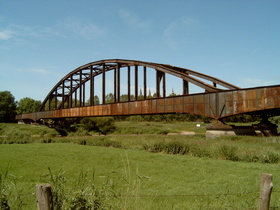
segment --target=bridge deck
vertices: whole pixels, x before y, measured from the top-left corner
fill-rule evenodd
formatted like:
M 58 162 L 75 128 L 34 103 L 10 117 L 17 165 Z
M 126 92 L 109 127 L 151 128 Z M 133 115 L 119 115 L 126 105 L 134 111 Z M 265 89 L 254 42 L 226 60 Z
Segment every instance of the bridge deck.
M 63 109 L 48 111 L 42 111 L 34 113 L 24 114 L 15 116 L 17 120 L 23 120 L 30 119 L 36 121 L 40 119 L 68 118 L 75 117 L 87 117 L 108 116 L 131 115 L 159 114 L 176 113 L 189 113 L 198 114 L 211 117 L 218 120 L 229 116 L 246 113 L 273 115 L 280 115 L 280 85 L 276 86 L 271 86 L 251 88 L 246 89 L 230 90 L 221 91 L 213 93 L 205 93 L 170 97 L 141 100 L 98 105 Z

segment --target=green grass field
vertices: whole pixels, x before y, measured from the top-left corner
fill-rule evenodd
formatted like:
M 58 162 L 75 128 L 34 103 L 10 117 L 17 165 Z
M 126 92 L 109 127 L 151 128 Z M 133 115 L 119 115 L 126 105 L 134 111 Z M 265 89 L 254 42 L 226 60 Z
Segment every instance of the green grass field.
M 98 201 L 100 207 L 116 209 L 256 209 L 258 205 L 260 180 L 262 173 L 272 173 L 274 186 L 271 203 L 272 207 L 280 207 L 280 172 L 279 163 L 268 163 L 260 159 L 255 162 L 241 159 L 245 155 L 251 153 L 260 157 L 270 154 L 279 155 L 279 137 L 268 138 L 236 137 L 220 138 L 213 140 L 205 139 L 199 130 L 199 135 L 192 136 L 176 135 L 115 135 L 103 136 L 54 138 L 46 132 L 47 137 L 40 139 L 35 138 L 28 144 L 8 144 L 17 142 L 7 138 L 5 144 L 0 144 L 0 151 L 1 195 L 5 194 L 8 198 L 10 206 L 14 209 L 36 209 L 35 186 L 40 183 L 50 183 L 60 187 L 60 191 L 64 193 L 63 201 L 66 208 L 75 209 L 73 205 L 83 198 L 87 199 L 89 203 Z M 165 145 L 176 142 L 177 145 L 190 145 L 189 154 L 181 155 L 168 154 L 168 150 L 158 151 L 150 151 L 156 144 Z M 221 155 L 214 155 L 225 148 L 234 148 L 233 154 L 240 159 L 230 162 L 225 154 Z M 171 130 L 180 132 L 198 129 L 193 122 L 187 127 L 175 125 Z M 171 127 L 175 124 L 153 124 L 145 126 L 162 127 Z M 4 135 L 8 128 L 4 129 L 2 124 L 0 134 Z M 196 153 L 194 148 L 201 150 Z

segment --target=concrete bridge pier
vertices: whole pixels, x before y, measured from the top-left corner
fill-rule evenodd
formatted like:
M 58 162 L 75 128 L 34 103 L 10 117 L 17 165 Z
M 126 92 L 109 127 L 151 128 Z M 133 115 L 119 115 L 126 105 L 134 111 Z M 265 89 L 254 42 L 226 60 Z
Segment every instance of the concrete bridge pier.
M 210 139 L 217 138 L 215 137 L 228 136 L 242 135 L 255 136 L 263 137 L 274 136 L 278 136 L 279 134 L 277 130 L 278 126 L 270 122 L 267 117 L 264 117 L 261 121 L 261 122 L 257 124 L 253 124 L 250 126 L 244 126 L 228 125 L 223 122 L 218 120 L 213 123 L 212 125 L 208 125 L 206 128 L 206 137 Z

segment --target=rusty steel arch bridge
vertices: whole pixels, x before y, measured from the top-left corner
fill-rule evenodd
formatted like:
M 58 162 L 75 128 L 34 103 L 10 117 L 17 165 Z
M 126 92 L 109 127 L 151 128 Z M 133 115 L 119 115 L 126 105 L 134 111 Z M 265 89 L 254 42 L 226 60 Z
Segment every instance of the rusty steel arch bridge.
M 110 116 L 131 115 L 163 114 L 174 113 L 192 113 L 210 117 L 220 121 L 227 117 L 239 114 L 247 114 L 256 115 L 265 118 L 276 115 L 280 115 L 280 85 L 249 88 L 243 89 L 214 77 L 197 72 L 189 69 L 163 64 L 133 60 L 113 59 L 92 62 L 84 65 L 72 71 L 60 80 L 51 90 L 42 103 L 41 107 L 37 112 L 17 115 L 16 120 L 28 120 L 37 121 L 41 119 L 58 119 L 76 117 Z M 167 73 L 179 78 L 182 80 L 182 94 L 174 96 L 166 96 L 166 77 Z M 106 103 L 106 76 L 109 71 L 113 71 L 113 75 L 114 98 L 112 103 Z M 148 94 L 147 81 L 147 71 L 155 71 L 156 74 L 154 83 L 156 87 L 155 97 L 150 98 Z M 126 77 L 127 97 L 124 101 L 121 97 L 121 73 L 126 72 Z M 194 94 L 190 93 L 190 84 L 200 87 L 204 91 Z M 97 90 L 101 93 L 101 103 L 95 104 L 94 96 Z M 95 79 L 97 76 L 101 76 L 101 85 L 97 86 Z M 140 67 L 144 76 L 140 79 L 138 73 Z M 139 86 L 143 87 L 143 92 L 140 98 L 139 91 Z

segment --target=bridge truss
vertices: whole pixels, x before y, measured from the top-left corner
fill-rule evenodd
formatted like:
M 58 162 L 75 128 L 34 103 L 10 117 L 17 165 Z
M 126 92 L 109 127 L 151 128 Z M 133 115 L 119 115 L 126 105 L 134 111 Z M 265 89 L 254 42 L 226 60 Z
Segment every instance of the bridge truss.
M 189 83 L 191 83 L 202 88 L 207 92 L 215 92 L 223 90 L 217 87 L 217 85 L 232 90 L 239 89 L 238 87 L 216 78 L 197 72 L 188 69 L 162 64 L 131 60 L 110 59 L 112 60 L 103 60 L 87 64 L 80 67 L 71 72 L 58 82 L 49 93 L 43 102 L 39 111 L 60 109 L 86 106 L 86 92 L 89 91 L 89 105 L 92 106 L 97 104 L 94 104 L 95 88 L 102 89 L 102 104 L 106 104 L 105 100 L 106 92 L 106 73 L 109 71 L 114 71 L 114 103 L 121 102 L 120 97 L 120 90 L 121 86 L 120 81 L 120 70 L 127 70 L 127 91 L 128 101 L 131 101 L 130 95 L 133 94 L 137 102 L 139 94 L 138 69 L 143 67 L 143 99 L 147 99 L 147 68 L 156 70 L 156 98 L 166 97 L 166 73 L 182 79 L 183 93 L 182 95 L 189 95 Z M 99 75 L 102 75 L 102 87 L 96 87 L 94 78 Z M 134 87 L 131 89 L 131 73 L 132 69 L 134 72 Z M 90 89 L 86 90 L 86 84 L 89 82 Z M 52 102 L 55 102 L 55 106 L 52 107 Z M 135 93 L 130 93 L 133 88 Z
M 86 64 L 72 71 L 60 80 L 52 89 L 46 97 L 37 113 L 17 115 L 17 120 L 31 119 L 35 121 L 42 119 L 49 119 L 73 117 L 102 116 L 132 115 L 151 114 L 180 113 L 193 113 L 211 117 L 218 120 L 221 120 L 226 117 L 238 114 L 246 113 L 261 116 L 265 118 L 268 116 L 280 115 L 280 86 L 257 87 L 255 88 L 243 89 L 214 77 L 197 72 L 189 69 L 163 64 L 132 60 L 112 59 L 107 60 L 102 60 Z M 182 80 L 182 95 L 170 97 L 166 96 L 166 74 L 172 75 Z M 106 83 L 106 77 L 109 71 L 113 71 L 114 100 L 111 104 L 106 103 L 106 86 L 111 85 Z M 156 71 L 156 75 L 154 83 L 156 87 L 155 97 L 149 98 L 147 92 L 147 78 L 151 70 Z M 126 100 L 121 99 L 121 72 L 126 72 L 126 76 L 127 96 Z M 203 92 L 196 94 L 190 94 L 189 85 L 190 83 L 203 89 Z M 96 91 L 101 91 L 102 99 L 101 103 L 96 104 L 94 99 Z M 96 77 L 101 75 L 102 84 L 97 86 Z M 143 73 L 143 77 L 140 81 L 138 73 L 141 67 Z M 143 87 L 143 95 L 139 98 L 139 86 Z M 134 78 L 130 78 L 133 72 Z M 141 85 L 139 81 L 144 82 Z M 134 95 L 133 99 L 130 95 Z

